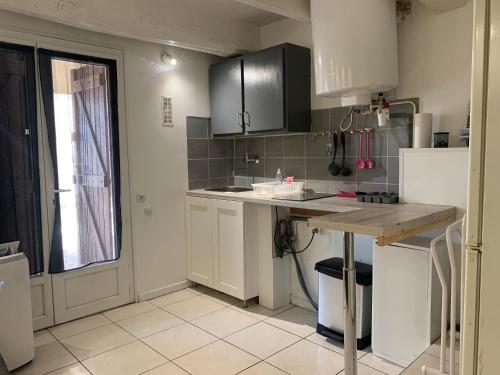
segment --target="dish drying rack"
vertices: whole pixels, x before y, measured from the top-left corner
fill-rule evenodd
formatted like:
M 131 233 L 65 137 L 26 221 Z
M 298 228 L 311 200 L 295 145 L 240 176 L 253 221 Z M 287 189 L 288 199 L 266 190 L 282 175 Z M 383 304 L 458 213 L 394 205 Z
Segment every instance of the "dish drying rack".
M 274 182 L 259 183 L 255 183 L 251 185 L 253 189 L 255 194 L 261 195 L 272 196 L 283 195 L 298 194 L 302 193 L 304 186 L 304 182 L 301 182 L 281 183 L 273 181 Z

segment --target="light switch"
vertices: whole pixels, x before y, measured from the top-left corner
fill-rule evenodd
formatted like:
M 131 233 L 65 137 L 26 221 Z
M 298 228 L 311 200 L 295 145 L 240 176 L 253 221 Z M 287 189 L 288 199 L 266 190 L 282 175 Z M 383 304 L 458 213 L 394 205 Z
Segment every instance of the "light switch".
M 147 216 L 152 216 L 153 214 L 153 210 L 152 206 L 148 206 L 144 207 L 144 215 Z
M 146 201 L 146 197 L 145 193 L 137 193 L 136 196 L 136 202 L 139 203 L 145 203 Z

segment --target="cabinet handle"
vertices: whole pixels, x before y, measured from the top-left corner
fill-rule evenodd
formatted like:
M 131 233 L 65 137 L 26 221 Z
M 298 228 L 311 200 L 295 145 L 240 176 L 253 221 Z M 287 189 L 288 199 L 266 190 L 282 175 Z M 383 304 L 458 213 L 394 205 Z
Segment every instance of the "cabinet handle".
M 248 112 L 249 111 L 244 111 L 244 116 L 246 115 L 248 117 L 248 121 L 245 121 L 245 116 L 244 119 L 245 126 L 250 127 L 250 116 Z
M 237 113 L 237 121 L 238 127 L 239 125 L 242 129 L 243 127 L 242 119 L 242 115 L 241 113 Z

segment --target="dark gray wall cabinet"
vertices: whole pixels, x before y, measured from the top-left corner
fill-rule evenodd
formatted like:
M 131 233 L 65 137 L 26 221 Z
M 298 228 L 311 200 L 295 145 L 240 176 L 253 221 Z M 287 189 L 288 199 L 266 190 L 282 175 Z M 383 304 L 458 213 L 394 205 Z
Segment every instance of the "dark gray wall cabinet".
M 239 57 L 220 64 L 213 65 L 210 69 L 210 95 L 212 135 L 242 134 L 250 134 L 262 132 L 306 132 L 310 130 L 311 117 L 310 106 L 310 51 L 306 48 L 290 44 L 284 44 Z

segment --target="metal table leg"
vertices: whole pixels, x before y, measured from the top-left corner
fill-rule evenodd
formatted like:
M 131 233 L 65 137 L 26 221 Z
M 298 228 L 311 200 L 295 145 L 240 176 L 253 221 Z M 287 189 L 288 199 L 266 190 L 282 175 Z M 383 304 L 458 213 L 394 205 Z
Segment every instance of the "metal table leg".
M 344 332 L 344 351 L 345 373 L 347 375 L 357 375 L 357 362 L 356 317 L 356 274 L 354 256 L 354 237 L 352 232 L 344 232 L 344 264 L 343 273 L 344 295 L 344 321 L 345 325 Z

